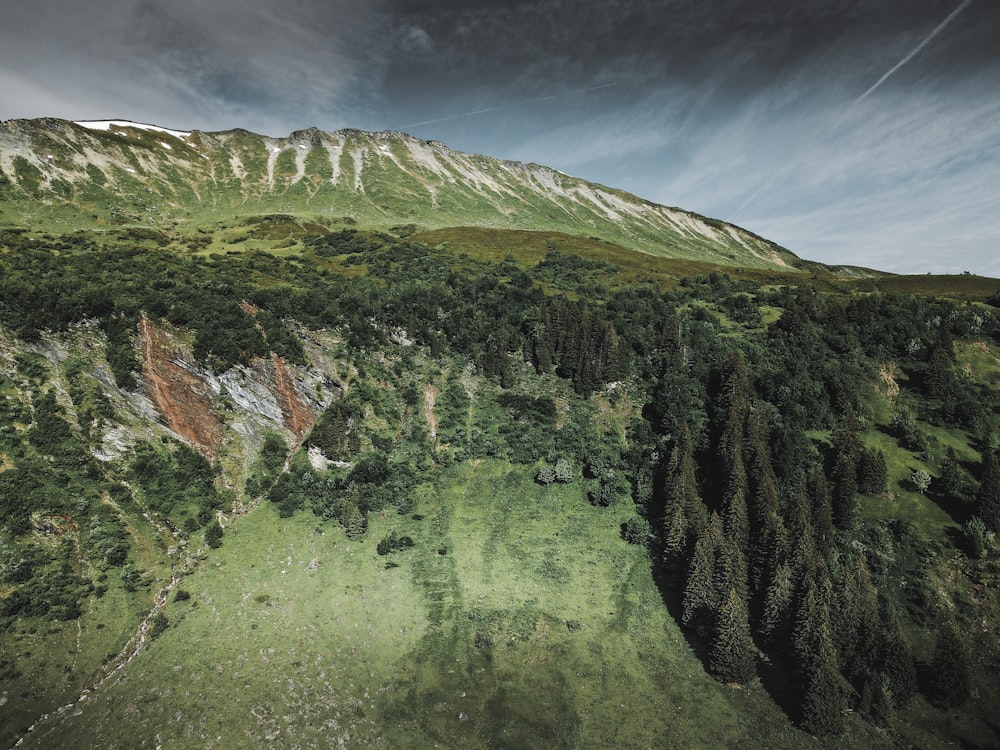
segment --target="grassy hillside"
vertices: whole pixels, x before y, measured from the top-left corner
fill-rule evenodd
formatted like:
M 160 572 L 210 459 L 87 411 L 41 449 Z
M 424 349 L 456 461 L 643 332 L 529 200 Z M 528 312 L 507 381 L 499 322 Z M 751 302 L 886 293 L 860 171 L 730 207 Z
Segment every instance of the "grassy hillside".
M 63 232 L 82 227 L 132 226 L 192 232 L 205 225 L 247 216 L 277 213 L 383 230 L 410 224 L 428 230 L 457 226 L 561 232 L 580 237 L 595 237 L 652 255 L 749 268 L 795 270 L 802 264 L 792 253 L 738 227 L 678 209 L 659 206 L 623 192 L 580 180 L 543 166 L 508 162 L 452 151 L 440 143 L 422 141 L 400 133 L 298 131 L 285 138 L 271 138 L 237 130 L 219 133 L 186 133 L 127 123 L 74 123 L 46 118 L 0 123 L 0 227 L 47 227 Z

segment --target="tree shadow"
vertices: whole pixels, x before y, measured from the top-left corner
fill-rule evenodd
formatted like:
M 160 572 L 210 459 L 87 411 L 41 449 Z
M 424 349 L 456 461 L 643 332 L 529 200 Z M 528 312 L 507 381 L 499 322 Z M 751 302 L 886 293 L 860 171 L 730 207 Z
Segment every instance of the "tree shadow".
M 756 673 L 761 685 L 778 707 L 794 725 L 798 723 L 800 715 L 798 683 L 794 676 L 795 672 L 789 659 L 780 654 L 767 653 L 764 659 L 757 659 Z M 681 625 L 683 614 L 684 575 L 681 570 L 671 570 L 665 565 L 654 565 L 653 577 L 663 603 L 670 615 L 678 625 L 686 643 L 708 674 L 710 647 L 707 639 L 699 636 Z M 655 546 L 651 550 L 651 555 L 656 555 Z
M 793 723 L 798 724 L 801 717 L 799 680 L 795 679 L 793 666 L 788 659 L 778 654 L 768 654 L 766 659 L 759 661 L 757 671 L 762 686 L 774 702 Z

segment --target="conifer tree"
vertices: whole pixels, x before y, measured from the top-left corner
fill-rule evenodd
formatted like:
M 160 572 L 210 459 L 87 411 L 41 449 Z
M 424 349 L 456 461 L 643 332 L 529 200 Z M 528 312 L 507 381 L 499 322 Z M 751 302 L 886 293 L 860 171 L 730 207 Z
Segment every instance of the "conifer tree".
M 682 428 L 676 444 L 672 451 L 667 473 L 667 495 L 665 516 L 672 516 L 674 507 L 682 507 L 688 526 L 688 530 L 692 538 L 697 536 L 706 526 L 708 519 L 707 510 L 700 495 L 695 471 L 695 464 L 693 452 L 693 442 L 689 428 L 686 423 Z
M 867 495 L 878 495 L 885 491 L 887 480 L 887 467 L 884 455 L 880 450 L 871 449 L 861 451 L 858 467 L 858 491 Z
M 788 554 L 787 533 L 780 517 L 776 514 L 772 514 L 756 532 L 751 540 L 749 559 L 747 560 L 750 589 L 754 594 L 759 594 L 765 591 L 779 564 L 785 560 Z
M 842 418 L 834 432 L 834 457 L 830 476 L 831 486 L 831 505 L 834 523 L 839 529 L 846 530 L 853 528 L 856 521 L 856 502 L 858 457 L 861 451 L 861 446 L 857 433 L 857 421 L 852 412 L 848 412 Z
M 717 609 L 714 633 L 709 658 L 709 670 L 718 680 L 728 683 L 746 683 L 753 678 L 755 671 L 755 648 L 751 637 L 746 606 L 734 588 L 730 589 Z
M 344 504 L 340 520 L 349 539 L 356 540 L 364 536 L 367 528 L 367 520 L 354 501 L 349 501 Z
M 937 485 L 942 493 L 951 501 L 960 503 L 969 501 L 965 497 L 968 486 L 964 471 L 953 447 L 949 446 L 945 458 L 941 463 Z
M 813 535 L 812 510 L 806 478 L 802 477 L 796 485 L 789 499 L 787 510 L 785 514 L 785 522 L 790 538 L 797 539 L 807 534 Z
M 883 727 L 889 726 L 895 708 L 892 691 L 887 677 L 879 676 L 872 681 L 871 697 L 867 713 L 876 724 Z
M 222 545 L 222 541 L 224 533 L 222 527 L 216 519 L 206 527 L 205 534 L 205 542 L 213 549 L 218 548 Z
M 1000 450 L 989 451 L 984 463 L 984 469 L 979 490 L 976 497 L 976 513 L 982 520 L 988 529 L 995 532 L 1000 532 Z
M 740 462 L 724 502 L 723 509 L 723 526 L 726 534 L 745 557 L 749 548 L 750 528 L 747 509 L 745 476 Z
M 742 410 L 748 405 L 750 392 L 749 383 L 749 374 L 745 359 L 741 351 L 734 349 L 728 351 L 724 359 L 722 370 L 722 386 L 719 396 L 720 405 L 727 414 L 735 411 L 739 412 L 742 420 Z
M 948 624 L 939 631 L 936 647 L 931 660 L 930 671 L 929 699 L 936 705 L 943 708 L 951 708 L 963 705 L 971 695 L 970 657 L 963 637 L 952 624 Z
M 856 465 L 850 453 L 841 451 L 836 454 L 831 475 L 832 490 L 831 495 L 831 509 L 835 526 L 842 530 L 852 529 L 856 521 L 857 510 L 856 491 Z
M 816 547 L 820 552 L 825 553 L 832 547 L 835 535 L 829 489 L 825 476 L 820 467 L 816 465 L 807 477 L 807 486 L 811 504 L 812 516 L 813 539 Z
M 809 666 L 803 688 L 801 711 L 801 722 L 803 729 L 813 734 L 822 735 L 839 733 L 843 730 L 847 706 L 842 689 L 843 681 L 837 667 L 836 654 L 830 641 L 828 633 L 823 628 L 817 642 L 818 651 Z
M 793 640 L 794 654 L 801 679 L 802 692 L 801 723 L 805 730 L 814 734 L 830 734 L 840 732 L 843 727 L 846 704 L 842 688 L 843 680 L 838 668 L 838 657 L 830 633 L 829 610 L 822 582 L 814 580 L 810 583 L 798 612 Z
M 716 548 L 713 575 L 716 602 L 720 602 L 731 588 L 736 590 L 738 595 L 746 602 L 748 594 L 748 574 L 746 560 L 735 541 L 728 535 L 722 533 Z
M 760 410 L 748 409 L 746 415 L 746 422 L 744 430 L 744 453 L 751 491 L 749 506 L 751 529 L 759 529 L 771 515 L 779 512 L 779 499 L 778 484 L 774 472 L 767 440 L 765 420 Z
M 719 523 L 710 523 L 701 533 L 696 540 L 690 566 L 682 604 L 682 623 L 695 632 L 703 636 L 708 634 L 716 606 L 716 592 L 714 581 L 716 551 L 720 542 Z M 713 521 L 717 521 L 717 516 L 713 515 Z
M 880 614 L 882 638 L 882 649 L 880 657 L 880 671 L 888 682 L 888 688 L 891 693 L 893 705 L 898 708 L 905 706 L 917 690 L 917 676 L 913 658 L 907 645 L 898 614 L 892 610 L 887 599 L 881 599 L 880 604 Z
M 942 325 L 939 330 L 939 336 L 929 355 L 925 379 L 926 391 L 929 398 L 945 402 L 951 401 L 955 390 L 953 366 L 956 360 L 952 337 L 947 325 Z
M 688 525 L 683 508 L 679 505 L 675 505 L 669 518 L 665 518 L 662 550 L 664 563 L 670 568 L 674 568 L 684 559 L 688 543 Z
M 880 646 L 881 624 L 878 618 L 878 605 L 877 592 L 874 586 L 864 557 L 858 554 L 850 567 L 843 570 L 835 590 L 835 605 L 832 610 L 832 636 L 840 658 L 842 670 L 855 686 L 860 688 L 877 671 Z
M 776 569 L 766 593 L 760 623 L 759 632 L 766 638 L 775 642 L 780 642 L 789 635 L 794 592 L 794 582 L 791 568 L 788 564 L 783 562 Z

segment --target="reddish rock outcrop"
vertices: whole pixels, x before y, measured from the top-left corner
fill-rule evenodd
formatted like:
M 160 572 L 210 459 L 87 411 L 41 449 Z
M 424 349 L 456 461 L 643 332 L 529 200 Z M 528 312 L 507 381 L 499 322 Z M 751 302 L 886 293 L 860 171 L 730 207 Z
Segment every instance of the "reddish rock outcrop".
M 193 365 L 185 361 L 183 354 L 167 333 L 143 316 L 139 324 L 140 339 L 143 353 L 143 374 L 146 392 L 166 427 L 197 446 L 212 457 L 221 445 L 223 432 L 222 424 L 213 409 L 213 393 L 207 382 L 196 372 Z
M 283 361 L 277 354 L 273 354 L 270 364 L 272 369 L 272 377 L 269 388 L 277 400 L 283 416 L 285 426 L 297 439 L 301 439 L 312 426 L 316 419 L 316 414 L 300 397 L 295 388 L 295 383 Z

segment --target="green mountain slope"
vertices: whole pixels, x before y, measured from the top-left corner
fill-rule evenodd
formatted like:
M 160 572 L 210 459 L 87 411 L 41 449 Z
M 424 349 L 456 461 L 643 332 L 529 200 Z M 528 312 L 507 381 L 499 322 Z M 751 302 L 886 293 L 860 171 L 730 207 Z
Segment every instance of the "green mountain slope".
M 166 228 L 200 225 L 247 215 L 274 213 L 347 220 L 369 227 L 384 228 L 412 224 L 424 229 L 458 226 L 558 231 L 583 236 L 593 236 L 650 254 L 737 267 L 795 269 L 800 263 L 793 254 L 738 227 L 680 210 L 654 204 L 620 191 L 580 180 L 543 166 L 503 161 L 454 151 L 438 142 L 424 141 L 396 132 L 366 133 L 350 129 L 328 134 L 315 129 L 298 131 L 285 138 L 272 138 L 238 130 L 214 133 L 172 131 L 129 123 L 75 123 L 53 119 L 8 121 L 0 124 L 0 221 L 10 226 L 33 227 L 43 225 L 52 230 L 113 225 L 131 225 Z
M 805 262 L 744 231 L 540 168 L 461 154 L 395 133 L 301 131 L 281 140 L 244 132 L 188 133 L 132 124 L 35 120 L 0 124 L 0 747 L 551 748 L 987 748 L 1000 744 L 995 715 L 1000 689 L 1000 280 L 969 276 L 896 276 Z

